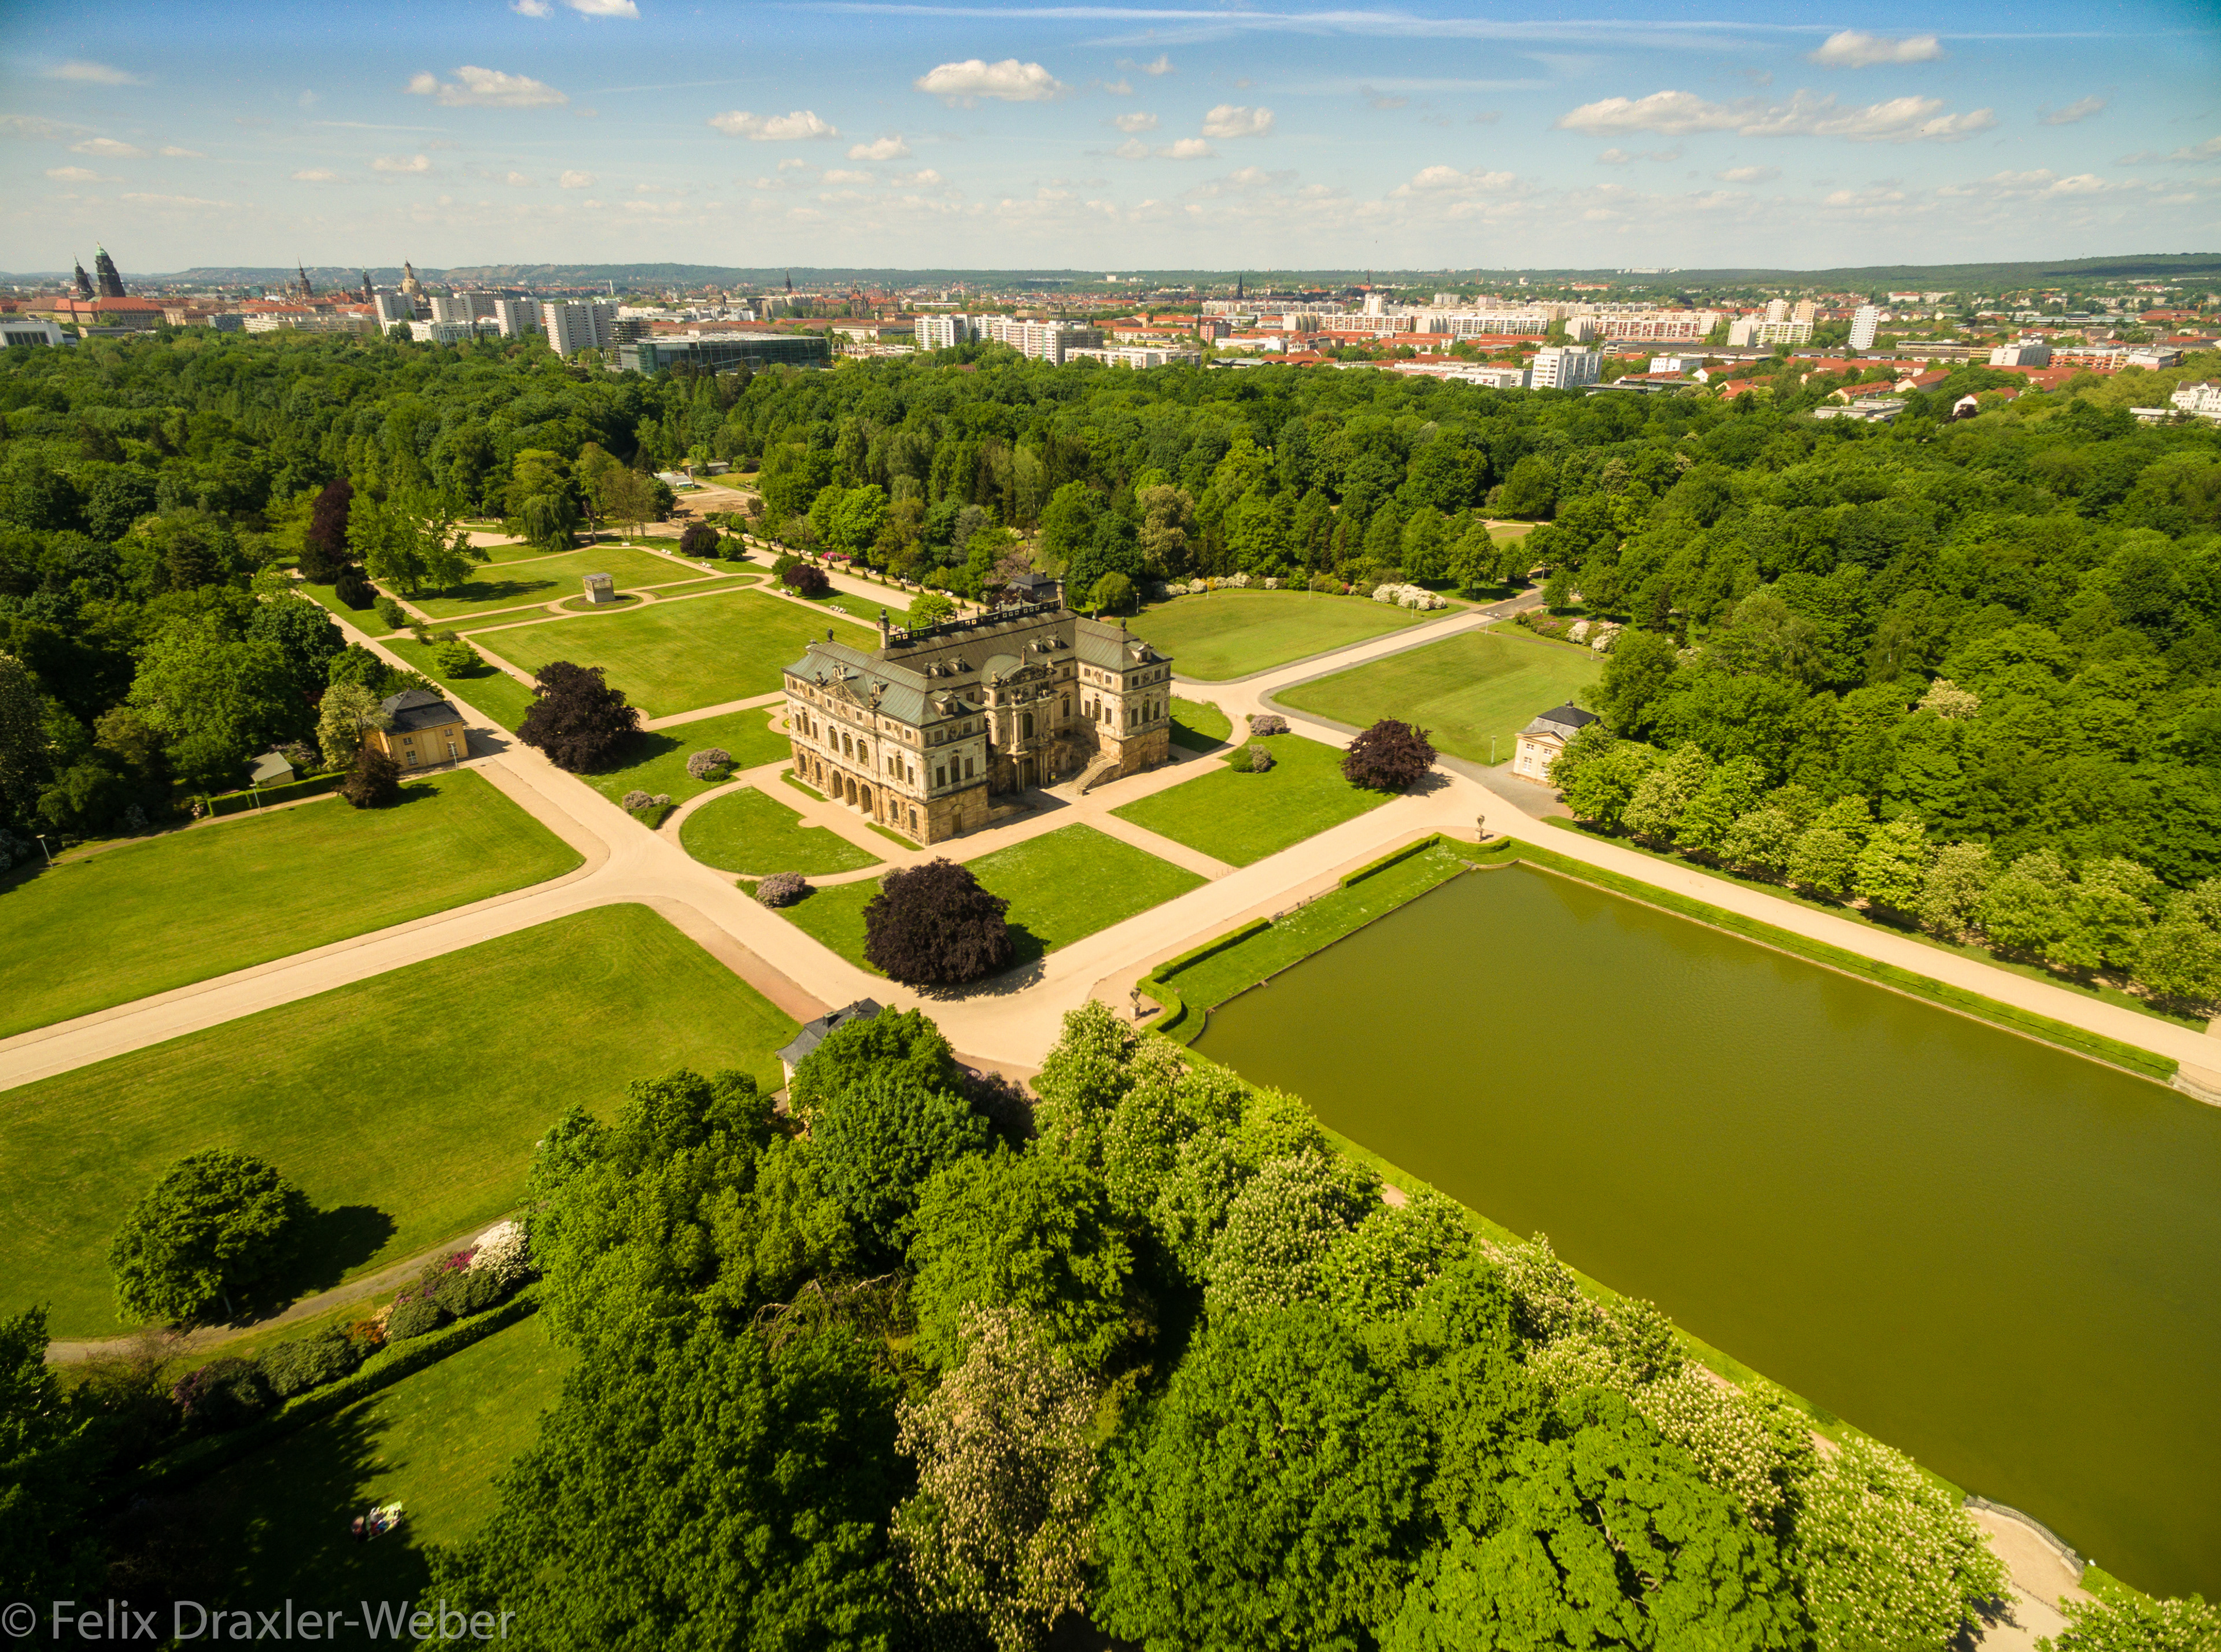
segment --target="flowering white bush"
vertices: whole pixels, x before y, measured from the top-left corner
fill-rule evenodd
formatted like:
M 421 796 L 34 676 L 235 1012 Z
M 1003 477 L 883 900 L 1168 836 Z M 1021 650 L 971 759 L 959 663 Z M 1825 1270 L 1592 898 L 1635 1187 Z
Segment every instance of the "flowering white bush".
M 1236 589 L 1246 589 L 1252 583 L 1251 577 L 1245 572 L 1237 572 L 1214 582 L 1217 584 Z
M 643 790 L 635 789 L 626 793 L 621 801 L 621 806 L 629 812 L 635 812 L 649 805 L 654 801 L 651 795 Z
M 479 1237 L 470 1265 L 472 1269 L 486 1271 L 505 1290 L 512 1289 L 533 1277 L 538 1271 L 532 1261 L 529 1237 L 523 1226 L 512 1220 L 504 1220 Z
M 1807 1571 L 1806 1598 L 1823 1652 L 1845 1652 L 1879 1646 L 1943 1645 L 1974 1622 L 1974 1605 L 2000 1593 L 2009 1582 L 2006 1568 L 1955 1498 L 1925 1480 L 1908 1457 L 1877 1443 L 1851 1436 L 1805 1481 L 1796 1538 Z
M 1444 608 L 1448 606 L 1447 601 L 1437 594 L 1416 585 L 1391 583 L 1380 586 L 1373 592 L 1373 600 L 1416 610 L 1430 610 Z
M 1276 590 L 1282 588 L 1283 581 L 1276 577 L 1267 577 L 1262 580 L 1263 588 L 1269 590 Z
M 1588 643 L 1592 650 L 1598 653 L 1606 653 L 1610 651 L 1624 627 L 1618 624 L 1611 622 L 1598 622 L 1589 637 Z

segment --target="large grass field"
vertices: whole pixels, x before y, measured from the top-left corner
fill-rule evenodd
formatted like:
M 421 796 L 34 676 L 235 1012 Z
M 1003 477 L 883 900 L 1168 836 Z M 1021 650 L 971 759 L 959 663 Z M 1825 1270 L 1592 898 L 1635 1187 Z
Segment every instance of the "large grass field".
M 858 646 L 876 646 L 875 632 L 755 590 L 655 603 L 612 614 L 590 615 L 479 634 L 472 640 L 534 675 L 554 659 L 605 668 L 606 678 L 648 715 L 662 716 L 779 689 L 782 668 L 800 657 L 810 639 L 823 639 L 828 628 Z
M 1273 736 L 1267 742 L 1275 759 L 1275 767 L 1262 774 L 1236 773 L 1223 763 L 1207 765 L 1200 776 L 1113 810 L 1117 816 L 1232 864 L 1245 866 L 1388 801 L 1387 795 L 1353 787 L 1340 775 L 1341 751 L 1298 735 Z
M 0 1036 L 12 1035 L 558 876 L 580 863 L 576 853 L 477 774 L 463 770 L 405 784 L 398 805 L 361 812 L 333 797 L 176 832 L 0 881 Z
M 785 736 L 772 731 L 768 719 L 774 708 L 756 708 L 725 713 L 655 730 L 637 730 L 621 750 L 622 763 L 611 769 L 579 776 L 616 802 L 634 789 L 670 796 L 679 804 L 720 782 L 697 780 L 686 771 L 685 762 L 693 752 L 714 747 L 728 751 L 741 770 L 788 758 L 792 750 Z
M 433 645 L 416 643 L 404 633 L 382 639 L 382 644 L 410 667 L 513 732 L 519 726 L 535 698 L 534 689 L 492 665 L 483 665 L 469 675 L 457 676 L 442 671 L 435 662 Z
M 1395 718 L 1429 730 L 1436 749 L 1480 764 L 1511 760 L 1518 731 L 1538 714 L 1564 702 L 1598 677 L 1602 661 L 1586 650 L 1534 638 L 1515 628 L 1467 633 L 1283 691 L 1276 698 L 1289 706 L 1361 728 L 1382 718 Z
M 345 1605 L 346 1615 L 360 1618 L 359 1601 L 415 1599 L 426 1579 L 424 1546 L 467 1539 L 498 1504 L 494 1479 L 537 1439 L 541 1412 L 555 1404 L 572 1351 L 551 1338 L 536 1314 L 495 1333 L 228 1468 L 185 1494 L 229 1599 Z M 365 1544 L 351 1540 L 347 1525 L 371 1506 L 395 1501 L 404 1506 L 403 1530 Z
M 874 864 L 882 857 L 852 844 L 825 826 L 803 826 L 795 811 L 752 787 L 743 787 L 711 800 L 686 818 L 679 832 L 684 846 L 694 858 L 719 870 L 759 876 L 787 870 L 815 876 L 861 869 Z
M 583 594 L 583 574 L 610 573 L 620 591 L 706 577 L 698 568 L 626 546 L 599 546 L 528 559 L 491 563 L 475 570 L 465 583 L 436 595 L 410 598 L 412 605 L 438 620 Z
M 1236 678 L 1445 615 L 1423 614 L 1363 599 L 1286 591 L 1221 590 L 1204 595 L 1184 596 L 1149 608 L 1133 622 L 1133 631 L 1172 658 L 1177 676 L 1209 682 Z
M 1019 843 L 967 863 L 985 888 L 1009 900 L 1007 920 L 1013 930 L 1014 965 L 1022 965 L 1198 887 L 1207 880 L 1090 826 L 1077 824 Z M 818 888 L 782 914 L 836 952 L 865 968 L 863 908 L 879 888 L 876 879 Z
M 631 1079 L 689 1065 L 704 1071 L 736 1066 L 775 1088 L 780 1075 L 773 1054 L 797 1025 L 649 908 L 629 905 L 599 907 L 0 1094 L 0 1206 L 9 1216 L 0 1242 L 0 1312 L 51 1302 L 53 1334 L 65 1338 L 117 1333 L 104 1252 L 120 1217 L 178 1158 L 207 1147 L 227 1146 L 261 1156 L 303 1189 L 321 1213 L 297 1289 L 321 1289 L 498 1219 L 522 1198 L 532 1144 L 572 1100 L 607 1117 Z
M 335 615 L 367 635 L 381 638 L 393 631 L 378 614 L 374 607 L 358 611 L 350 608 L 338 600 L 335 586 L 302 582 L 297 587 Z

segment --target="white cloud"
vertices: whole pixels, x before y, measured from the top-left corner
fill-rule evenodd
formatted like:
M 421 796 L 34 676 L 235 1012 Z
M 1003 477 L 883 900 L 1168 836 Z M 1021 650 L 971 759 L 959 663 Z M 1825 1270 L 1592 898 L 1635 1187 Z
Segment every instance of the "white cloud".
M 1038 63 L 1023 63 L 1013 58 L 991 64 L 978 59 L 942 64 L 913 82 L 916 89 L 942 98 L 951 105 L 975 106 L 982 97 L 1014 102 L 1046 101 L 1068 90 Z
M 1423 168 L 1405 184 L 1399 185 L 1391 193 L 1398 196 L 1449 193 L 1466 195 L 1503 192 L 1517 184 L 1517 175 L 1509 171 L 1463 171 L 1450 165 L 1438 165 Z
M 0 116 L 0 135 L 21 139 L 42 139 L 58 140 L 84 128 L 64 125 L 37 117 L 9 115 Z
M 1747 165 L 1721 170 L 1714 175 L 1718 181 L 1733 184 L 1750 184 L 1767 182 L 1779 178 L 1781 174 L 1779 168 L 1762 165 Z
M 1136 70 L 1154 77 L 1159 77 L 1176 72 L 1168 55 L 1161 53 L 1157 59 L 1146 64 L 1126 59 L 1117 59 L 1117 67 Z
M 1176 140 L 1173 144 L 1158 148 L 1154 153 L 1161 158 L 1181 160 L 1212 158 L 1215 153 L 1205 140 L 1197 138 Z
M 912 188 L 938 186 L 944 182 L 942 175 L 933 169 L 927 168 L 908 175 L 898 175 L 895 181 L 901 185 Z
M 91 169 L 72 165 L 46 169 L 46 176 L 59 181 L 78 183 L 115 182 L 122 180 L 111 177 L 105 177 Z
M 2221 136 L 2217 136 L 2193 146 L 2189 146 L 2171 153 L 2165 159 L 2174 161 L 2199 161 L 2221 158 Z
M 873 174 L 864 171 L 847 169 L 829 169 L 822 174 L 822 182 L 829 184 L 843 185 L 851 184 L 871 184 L 876 181 Z
M 126 85 L 141 84 L 141 78 L 119 68 L 93 60 L 71 59 L 41 72 L 44 78 L 64 81 L 108 85 Z
M 568 103 L 568 98 L 562 91 L 535 79 L 473 65 L 463 65 L 457 69 L 458 82 L 443 84 L 429 72 L 420 72 L 410 78 L 406 90 L 414 95 L 435 97 L 441 106 L 528 108 Z
M 1130 82 L 1122 78 L 1117 80 L 1103 83 L 1103 90 L 1117 96 L 1133 96 L 1133 87 Z
M 1112 123 L 1117 129 L 1130 134 L 1155 130 L 1159 124 L 1159 117 L 1153 113 L 1132 112 L 1115 116 Z
M 547 0 L 513 0 L 510 8 L 516 14 L 533 18 L 546 18 L 552 15 L 552 7 Z
M 2091 95 L 2058 109 L 2043 109 L 2038 111 L 2039 123 L 2049 126 L 2061 126 L 2075 123 L 2096 115 L 2107 107 L 2107 99 Z
M 172 145 L 165 145 L 159 152 L 163 157 L 178 159 L 206 159 L 205 153 Z
M 1393 110 L 1407 107 L 1411 101 L 1408 97 L 1382 93 L 1367 85 L 1361 87 L 1360 91 L 1370 107 L 1380 110 Z
M 1269 109 L 1226 104 L 1220 104 L 1211 109 L 1204 117 L 1203 129 L 1206 137 L 1229 139 L 1264 135 L 1269 133 L 1273 124 L 1273 114 Z
M 105 137 L 85 139 L 69 146 L 72 153 L 114 159 L 146 158 L 149 152 L 133 145 Z
M 1501 110 L 1490 110 L 1477 113 L 1470 117 L 1472 124 L 1493 124 L 1501 121 Z
M 510 187 L 522 188 L 529 188 L 536 187 L 536 181 L 529 177 L 516 171 L 510 171 L 506 175 L 504 181 Z
M 308 182 L 326 182 L 336 180 L 337 174 L 329 169 L 314 168 L 297 171 L 290 175 L 293 181 Z
M 1147 159 L 1150 152 L 1149 146 L 1137 137 L 1123 142 L 1110 153 L 1122 159 Z
M 1993 110 L 1986 108 L 1964 114 L 1943 115 L 1941 99 L 1905 97 L 1861 108 L 1839 106 L 1833 97 L 1817 97 L 1801 89 L 1786 103 L 1768 105 L 1748 99 L 1728 104 L 1711 102 L 1692 93 L 1666 90 L 1639 99 L 1612 97 L 1580 106 L 1560 119 L 1557 127 L 1598 134 L 1649 130 L 1673 137 L 1708 131 L 1734 130 L 1744 136 L 1838 136 L 1861 141 L 1961 139 L 1997 125 Z
M 235 210 L 235 203 L 178 195 L 126 192 L 119 197 L 123 201 L 140 205 L 159 208 L 178 209 L 213 208 Z
M 1610 165 L 1624 165 L 1631 163 L 1636 158 L 1634 153 L 1615 147 L 1602 152 L 1598 158 L 1600 163 Z
M 710 118 L 708 124 L 728 135 L 759 141 L 788 141 L 836 138 L 838 129 L 815 115 L 814 111 L 802 109 L 782 115 L 760 115 L 741 110 L 729 111 Z
M 575 170 L 566 170 L 560 175 L 559 186 L 566 190 L 590 189 L 597 182 L 597 176 L 590 172 Z
M 1818 48 L 1807 55 L 1808 60 L 1825 66 L 1855 68 L 1886 64 L 1901 64 L 1932 61 L 1943 56 L 1937 37 L 1932 34 L 1893 39 L 1855 30 L 1844 30 L 1833 34 Z
M 848 158 L 853 160 L 881 161 L 908 158 L 911 153 L 910 147 L 899 134 L 867 142 L 860 142 L 851 146 L 848 153 Z
M 372 163 L 372 170 L 387 173 L 419 174 L 430 171 L 431 165 L 429 156 L 421 153 L 410 157 L 379 156 Z
M 565 0 L 572 9 L 588 16 L 615 17 L 637 19 L 639 13 L 635 0 Z

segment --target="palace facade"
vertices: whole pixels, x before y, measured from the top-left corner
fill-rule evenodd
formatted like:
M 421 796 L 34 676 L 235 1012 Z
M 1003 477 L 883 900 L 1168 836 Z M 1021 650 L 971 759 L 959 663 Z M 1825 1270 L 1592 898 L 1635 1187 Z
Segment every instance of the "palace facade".
M 929 845 L 988 824 L 1000 798 L 1079 776 L 1083 791 L 1101 781 L 1154 767 L 1168 757 L 1172 662 L 1123 627 L 1080 617 L 1054 602 L 1004 607 L 981 617 L 904 631 L 880 616 L 881 647 L 869 651 L 828 636 L 785 670 L 787 723 L 798 778 L 911 841 Z

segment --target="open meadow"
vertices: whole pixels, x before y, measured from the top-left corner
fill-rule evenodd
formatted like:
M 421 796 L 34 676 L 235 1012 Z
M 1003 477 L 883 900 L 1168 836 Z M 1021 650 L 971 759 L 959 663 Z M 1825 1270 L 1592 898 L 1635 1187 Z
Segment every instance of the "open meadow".
M 1146 608 L 1131 624 L 1132 631 L 1173 659 L 1176 676 L 1204 681 L 1221 681 L 1240 677 L 1390 632 L 1448 616 L 1443 613 L 1423 614 L 1363 599 L 1305 592 L 1223 589 L 1203 595 L 1183 596 Z
M 1508 627 L 1467 633 L 1280 691 L 1273 698 L 1288 707 L 1361 728 L 1384 718 L 1394 718 L 1429 730 L 1436 750 L 1480 764 L 1511 760 L 1518 731 L 1540 713 L 1565 702 L 1601 675 L 1601 658 L 1583 649 L 1537 638 Z

